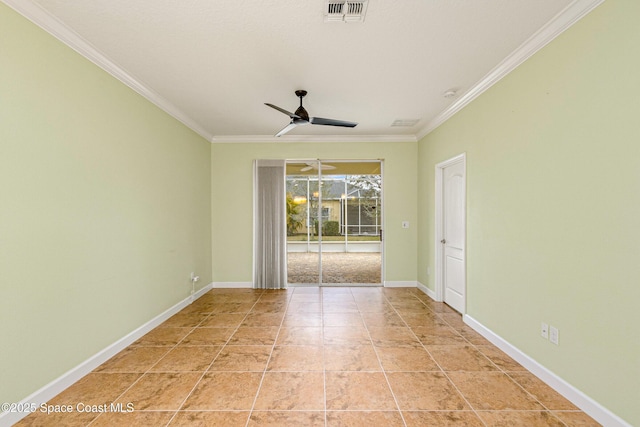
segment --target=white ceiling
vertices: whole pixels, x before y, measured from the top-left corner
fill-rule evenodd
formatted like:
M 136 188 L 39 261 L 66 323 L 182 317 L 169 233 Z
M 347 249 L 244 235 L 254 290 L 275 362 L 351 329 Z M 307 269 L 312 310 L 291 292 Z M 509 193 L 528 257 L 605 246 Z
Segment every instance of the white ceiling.
M 415 140 L 427 133 L 603 0 L 369 0 L 365 23 L 324 23 L 325 0 L 1 0 L 94 61 L 211 141 L 269 140 L 290 121 L 288 117 L 264 105 L 266 101 L 293 112 L 299 104 L 293 90 L 306 89 L 309 93 L 303 102 L 310 115 L 359 122 L 353 129 L 318 126 L 301 126 L 280 139 L 352 140 L 363 139 Z M 396 119 L 420 119 L 414 127 L 390 127 Z M 443 93 L 452 88 L 459 92 L 455 98 L 444 98 Z

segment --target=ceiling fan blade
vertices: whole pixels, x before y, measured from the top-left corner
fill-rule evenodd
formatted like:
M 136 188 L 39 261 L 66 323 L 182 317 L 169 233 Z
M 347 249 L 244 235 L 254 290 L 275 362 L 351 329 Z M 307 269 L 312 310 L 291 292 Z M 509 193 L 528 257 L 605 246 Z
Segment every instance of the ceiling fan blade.
M 295 119 L 301 119 L 301 117 L 295 114 L 283 109 L 279 107 L 269 103 L 266 103 L 264 104 L 283 113 L 289 116 L 290 118 Z
M 330 119 L 317 117 L 313 117 L 308 121 L 312 124 L 317 125 L 325 125 L 345 127 L 353 127 L 357 126 L 357 122 L 344 121 L 340 120 Z
M 303 168 L 299 171 L 304 172 L 314 169 L 318 170 L 319 168 L 317 164 L 315 163 L 307 163 L 307 166 Z M 336 169 L 336 167 L 332 165 L 325 164 L 321 164 L 320 169 L 323 170 L 332 170 Z
M 288 132 L 297 126 L 310 124 L 346 127 L 353 128 L 359 124 L 356 122 L 345 121 L 318 117 L 313 117 L 309 118 L 308 112 L 303 108 L 303 99 L 308 92 L 304 90 L 296 90 L 295 92 L 296 96 L 300 98 L 300 104 L 295 113 L 293 113 L 270 103 L 266 103 L 264 104 L 284 114 L 288 115 L 291 119 L 291 123 L 275 135 L 277 137 L 281 136 Z
M 297 124 L 292 121 L 290 124 L 289 124 L 275 135 L 277 137 L 279 137 L 285 134 L 290 131 L 296 127 L 297 127 Z

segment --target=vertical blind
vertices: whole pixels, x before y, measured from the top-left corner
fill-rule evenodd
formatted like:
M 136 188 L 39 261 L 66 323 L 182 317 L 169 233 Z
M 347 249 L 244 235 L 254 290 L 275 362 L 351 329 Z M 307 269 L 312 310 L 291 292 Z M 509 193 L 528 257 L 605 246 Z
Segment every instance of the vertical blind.
M 279 289 L 286 288 L 287 282 L 287 253 L 285 179 L 285 160 L 255 160 L 255 177 L 254 192 L 255 196 L 254 227 L 255 242 L 254 265 L 254 288 L 265 289 Z

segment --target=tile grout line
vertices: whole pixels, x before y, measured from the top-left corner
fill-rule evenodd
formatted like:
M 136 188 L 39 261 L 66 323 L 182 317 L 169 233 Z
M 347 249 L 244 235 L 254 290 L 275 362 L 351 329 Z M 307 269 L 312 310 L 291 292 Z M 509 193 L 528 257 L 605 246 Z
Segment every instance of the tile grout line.
M 90 373 L 97 375 L 94 382 L 103 386 L 102 387 L 103 391 L 104 389 L 105 380 L 108 380 L 110 375 L 137 375 L 137 377 L 127 386 L 128 381 L 123 381 L 124 385 L 123 391 L 118 394 L 112 401 L 116 402 L 122 399 L 135 388 L 141 383 L 142 379 L 146 377 L 146 383 L 158 383 L 149 379 L 148 375 L 155 374 L 170 374 L 183 375 L 193 377 L 191 380 L 195 380 L 194 385 L 184 399 L 180 403 L 177 409 L 144 409 L 136 410 L 136 412 L 149 413 L 153 413 L 155 417 L 155 413 L 163 413 L 162 418 L 167 417 L 166 424 L 160 424 L 167 426 L 180 419 L 178 416 L 182 412 L 195 414 L 199 412 L 206 413 L 229 412 L 243 413 L 244 414 L 248 413 L 247 419 L 244 425 L 247 427 L 251 424 L 253 413 L 260 414 L 266 414 L 271 416 L 275 412 L 280 411 L 293 414 L 299 412 L 309 412 L 309 409 L 283 409 L 279 410 L 274 407 L 269 406 L 262 410 L 256 410 L 257 400 L 260 394 L 263 385 L 266 378 L 266 374 L 271 371 L 268 370 L 271 360 L 273 360 L 273 354 L 275 351 L 275 346 L 277 346 L 279 337 L 282 336 L 286 338 L 286 334 L 282 334 L 282 329 L 287 318 L 288 309 L 293 308 L 292 305 L 296 300 L 294 299 L 296 295 L 295 290 L 288 294 L 284 292 L 286 299 L 284 306 L 284 312 L 281 312 L 282 306 L 278 307 L 276 312 L 272 307 L 266 307 L 269 311 L 254 313 L 253 311 L 261 302 L 266 303 L 273 303 L 276 305 L 280 305 L 285 299 L 283 298 L 277 299 L 281 294 L 269 293 L 264 290 L 252 290 L 251 292 L 235 295 L 231 293 L 221 293 L 220 295 L 219 301 L 213 301 L 205 302 L 198 308 L 188 313 L 184 313 L 183 321 L 182 324 L 195 324 L 195 326 L 166 326 L 164 328 L 175 328 L 177 333 L 179 334 L 174 334 L 173 331 L 166 334 L 166 338 L 164 333 L 159 333 L 155 340 L 150 338 L 147 342 L 153 345 L 136 345 L 135 342 L 124 348 L 133 351 L 137 349 L 161 349 L 164 351 L 158 351 L 160 357 L 145 370 L 134 371 L 136 363 L 136 361 L 144 361 L 145 356 L 154 356 L 156 350 L 152 350 L 147 352 L 141 352 L 139 356 L 131 359 L 131 363 L 122 364 L 120 363 L 114 365 L 116 369 L 118 365 L 122 366 L 123 371 L 116 371 L 110 370 L 98 372 L 92 371 Z M 325 426 L 329 425 L 328 414 L 328 409 L 327 394 L 328 390 L 327 383 L 328 376 L 326 375 L 332 371 L 327 371 L 327 357 L 330 355 L 326 352 L 332 347 L 325 345 L 325 328 L 327 325 L 332 323 L 330 317 L 324 316 L 326 315 L 346 313 L 349 311 L 339 310 L 334 313 L 332 304 L 337 304 L 339 305 L 347 301 L 343 297 L 351 296 L 353 302 L 355 302 L 358 315 L 364 326 L 368 336 L 368 340 L 372 346 L 378 362 L 378 365 L 381 369 L 393 398 L 403 423 L 406 427 L 407 422 L 411 422 L 411 418 L 408 416 L 406 420 L 402 410 L 400 407 L 399 402 L 391 386 L 389 375 L 392 375 L 396 372 L 405 372 L 408 374 L 419 372 L 410 369 L 416 365 L 412 363 L 403 365 L 410 370 L 396 371 L 392 370 L 388 372 L 384 368 L 382 358 L 385 354 L 382 350 L 388 343 L 396 342 L 394 336 L 393 332 L 389 335 L 381 335 L 380 337 L 382 341 L 378 340 L 381 344 L 380 347 L 377 347 L 372 337 L 372 333 L 376 336 L 381 326 L 387 327 L 396 326 L 394 321 L 394 325 L 388 322 L 392 319 L 384 319 L 385 314 L 389 308 L 393 311 L 388 311 L 389 313 L 393 312 L 399 319 L 405 327 L 409 328 L 411 335 L 418 340 L 420 347 L 416 347 L 417 349 L 421 347 L 434 362 L 434 370 L 424 372 L 440 372 L 445 377 L 466 403 L 469 406 L 470 410 L 455 410 L 439 409 L 435 410 L 417 409 L 407 409 L 406 411 L 426 413 L 441 413 L 443 414 L 448 412 L 459 413 L 467 413 L 466 417 L 471 417 L 471 413 L 475 414 L 481 425 L 487 426 L 489 422 L 480 417 L 482 413 L 484 417 L 491 413 L 502 414 L 506 421 L 509 417 L 518 417 L 518 414 L 538 414 L 537 417 L 547 414 L 560 425 L 565 426 L 570 425 L 570 421 L 564 421 L 560 416 L 560 414 L 569 413 L 577 413 L 582 414 L 585 412 L 578 408 L 568 409 L 560 409 L 554 410 L 549 408 L 554 407 L 564 408 L 561 402 L 557 404 L 552 395 L 548 397 L 544 390 L 539 390 L 536 386 L 536 384 L 529 384 L 528 378 L 529 374 L 535 380 L 535 376 L 531 372 L 525 369 L 521 371 L 514 367 L 512 367 L 508 360 L 504 361 L 497 353 L 492 356 L 492 349 L 496 349 L 496 347 L 490 343 L 484 343 L 470 331 L 466 329 L 465 324 L 459 322 L 457 317 L 453 316 L 453 312 L 443 310 L 440 304 L 430 306 L 428 300 L 423 300 L 413 292 L 398 293 L 390 292 L 385 293 L 386 289 L 384 288 L 379 288 L 378 292 L 369 294 L 365 293 L 360 294 L 355 292 L 355 288 L 344 286 L 351 289 L 348 289 L 349 294 L 338 292 L 335 294 L 329 291 L 324 295 L 322 287 L 319 287 L 320 294 L 320 324 L 321 328 L 320 335 L 322 350 L 321 362 L 322 362 L 323 381 L 324 421 Z M 252 403 L 251 409 L 240 409 L 236 410 L 232 409 L 223 409 L 227 407 L 220 406 L 221 409 L 200 409 L 196 408 L 192 409 L 182 409 L 190 398 L 194 396 L 194 392 L 198 389 L 198 386 L 202 385 L 202 381 L 207 374 L 217 372 L 215 371 L 211 371 L 212 366 L 218 361 L 222 361 L 221 357 L 224 349 L 227 348 L 234 347 L 233 344 L 250 346 L 263 346 L 255 338 L 246 341 L 250 344 L 242 344 L 238 342 L 231 343 L 234 336 L 242 327 L 245 322 L 249 322 L 252 313 L 256 314 L 277 313 L 283 313 L 279 323 L 271 349 L 266 361 L 266 365 L 262 371 L 262 376 Z M 518 389 L 522 391 L 533 401 L 539 404 L 541 408 L 531 409 L 514 409 L 510 408 L 500 409 L 476 409 L 453 381 L 449 374 L 453 374 L 455 378 L 460 373 L 478 374 L 487 373 L 497 376 L 501 374 L 506 376 L 512 384 L 515 383 Z M 203 345 L 199 345 L 197 340 L 194 345 L 188 344 L 184 344 L 188 336 L 192 334 L 199 329 L 210 329 L 215 327 L 224 328 L 230 331 L 230 334 L 224 343 L 215 345 L 219 350 L 210 352 L 206 351 L 202 351 L 203 361 L 205 364 L 207 358 L 212 357 L 211 361 L 198 378 L 199 369 L 195 370 L 172 370 L 170 369 L 185 368 L 189 368 L 193 367 L 202 368 L 203 365 L 199 363 L 197 365 L 189 364 L 183 364 L 182 358 L 176 358 L 176 363 L 168 363 L 173 357 L 169 358 L 169 354 L 180 347 L 195 347 L 204 348 L 214 346 L 211 344 Z M 461 370 L 452 369 L 447 371 L 443 369 L 443 366 L 447 365 L 447 357 L 446 352 L 449 350 L 442 349 L 437 351 L 438 342 L 443 342 L 442 347 L 448 346 L 453 348 L 458 347 L 468 346 L 480 354 L 483 357 L 476 359 L 475 356 L 473 362 L 477 362 L 481 360 L 488 360 L 490 364 L 486 367 L 490 366 L 495 368 L 495 372 L 493 369 L 489 372 L 484 370 L 484 363 L 482 363 L 477 367 L 472 366 L 470 367 L 465 364 L 452 366 L 452 368 L 460 367 Z M 424 344 L 422 340 L 417 335 L 417 331 L 414 333 L 414 327 L 411 326 L 406 322 L 411 321 L 416 328 L 420 328 L 422 326 L 428 327 L 434 319 L 438 322 L 443 322 L 443 326 L 447 326 L 454 331 L 456 336 L 462 337 L 463 341 L 459 343 L 455 340 L 454 343 L 445 344 L 449 341 L 433 341 L 437 343 L 432 346 L 429 344 Z M 365 312 L 368 306 L 367 304 L 377 302 L 378 304 L 382 301 L 371 298 L 374 296 L 382 296 L 386 306 L 384 312 Z M 364 409 L 357 410 L 355 409 L 340 410 L 342 409 L 334 409 L 333 412 L 336 417 L 342 417 L 341 413 L 351 413 L 355 414 L 359 413 L 376 412 L 386 412 L 390 410 L 379 409 L 372 409 L 374 410 Z M 109 420 L 108 414 L 103 417 L 103 413 L 98 413 L 96 417 L 90 420 L 82 422 L 82 425 L 91 426 L 99 424 L 101 419 Z M 433 313 L 433 318 L 430 314 L 427 316 L 425 311 L 424 320 L 419 319 L 424 316 L 422 316 L 420 311 L 421 307 L 412 305 L 411 301 L 415 301 L 416 299 L 427 309 L 428 313 Z M 211 321 L 219 315 L 233 314 L 233 316 L 222 320 L 217 323 L 210 323 L 215 326 L 209 327 L 205 325 L 207 322 Z M 234 309 L 239 311 L 237 312 L 214 311 L 214 307 L 209 307 L 208 304 L 212 302 L 218 303 L 223 306 L 220 310 L 227 310 Z M 244 326 L 269 326 L 274 325 L 274 323 L 270 318 L 267 324 L 258 324 L 254 318 L 253 323 Z M 291 369 L 297 366 L 292 364 L 291 364 L 281 365 L 290 369 L 283 371 L 284 372 L 300 372 L 300 369 Z M 437 337 L 437 334 L 432 334 L 427 331 L 427 333 L 423 334 L 426 343 L 431 342 L 431 337 Z M 371 316 L 372 318 L 369 325 L 365 320 L 365 315 L 370 313 L 374 313 L 380 317 L 379 321 L 376 316 Z M 179 338 L 172 344 L 173 339 L 172 335 L 180 336 L 181 331 L 177 331 L 178 328 L 187 331 L 181 338 Z M 445 365 L 441 365 L 433 356 L 428 347 L 434 347 L 433 349 L 441 361 Z M 346 326 L 353 325 L 352 321 L 357 321 L 358 317 L 352 317 L 346 322 L 341 322 Z M 227 369 L 219 372 L 232 372 L 236 373 L 247 372 L 251 372 L 246 370 L 237 370 L 238 368 L 234 370 Z M 166 360 L 165 366 L 166 364 L 167 369 L 153 370 Z M 238 315 L 242 315 L 241 319 L 235 327 L 223 326 L 224 324 L 231 325 L 241 317 Z M 210 343 L 217 342 L 216 339 L 212 337 L 208 342 L 206 338 L 199 342 Z M 359 372 L 365 372 L 376 373 L 381 372 L 376 370 L 359 370 Z M 257 375 L 260 371 L 255 369 L 253 372 L 254 381 L 257 380 Z M 157 388 L 156 392 L 159 396 L 163 393 L 162 388 Z M 298 308 L 300 314 L 310 314 L 305 311 Z M 182 311 L 187 310 L 192 306 L 188 306 L 176 314 L 181 314 Z M 147 333 L 149 333 L 162 327 L 159 325 Z M 184 353 L 186 358 L 191 352 L 187 350 Z M 239 300 L 245 297 L 248 297 L 245 302 Z M 357 301 L 363 301 L 364 305 L 359 305 Z M 147 364 L 139 363 L 138 366 L 143 367 Z M 155 401 L 151 401 L 149 406 L 156 404 Z M 217 381 L 212 382 L 212 386 L 217 384 Z M 138 387 L 135 394 L 138 394 L 140 387 Z M 239 305 L 236 308 L 231 306 L 235 304 Z M 546 405 L 541 399 L 549 402 Z M 402 340 L 398 340 L 397 343 L 402 344 Z M 367 294 L 373 296 L 370 298 L 366 297 Z M 256 333 L 255 337 L 259 337 L 261 335 Z M 307 367 L 304 363 L 301 367 L 305 368 Z M 132 396 L 132 398 L 139 400 L 136 396 Z M 252 304 L 247 304 L 252 300 L 253 300 Z M 198 320 L 198 323 L 191 323 L 197 320 Z M 267 323 L 267 321 L 263 319 L 263 323 Z M 383 321 L 379 326 L 378 323 L 382 320 Z M 294 344 L 297 345 L 308 345 L 306 344 Z M 325 313 L 325 310 L 330 310 L 329 312 Z M 176 322 L 177 325 L 181 325 L 181 323 Z M 357 414 L 352 416 L 358 418 Z M 438 415 L 438 417 L 442 417 L 444 415 Z M 224 307 L 225 303 L 229 306 Z M 325 296 L 328 297 L 325 302 Z M 264 351 L 262 358 L 266 353 Z M 292 361 L 295 363 L 295 357 Z M 459 384 L 463 386 L 464 382 Z M 535 415 L 526 415 L 530 417 Z M 192 318 L 188 317 L 193 314 Z M 104 361 L 105 365 L 108 361 Z M 109 393 L 101 393 L 107 395 Z M 538 394 L 541 398 L 537 398 Z M 305 298 L 300 299 L 305 301 Z M 521 379 L 517 380 L 519 376 Z M 303 295 L 301 293 L 297 295 Z M 244 310 L 248 310 L 243 313 Z M 273 320 L 276 320 L 275 316 Z M 292 326 L 296 326 L 294 323 Z M 371 331 L 372 328 L 375 331 Z M 431 368 L 429 365 L 427 368 Z M 154 357 L 151 358 L 153 361 Z M 205 403 L 204 399 L 202 402 Z M 372 309 L 376 307 L 371 307 Z M 343 369 L 347 367 L 346 365 Z
M 165 426 L 169 426 L 174 419 L 182 408 L 186 402 L 191 396 L 211 367 L 217 359 L 222 351 L 227 345 L 230 340 L 240 327 L 250 312 L 260 299 L 265 292 L 261 292 L 260 295 L 253 304 L 251 308 L 247 312 L 236 328 L 234 330 L 226 341 L 220 348 L 220 349 L 216 355 L 212 360 L 208 366 L 203 372 L 190 391 L 187 395 L 182 401 L 177 410 Z M 214 312 L 210 312 L 210 314 L 201 321 L 198 325 L 202 324 L 203 322 L 214 314 Z M 194 327 L 195 330 L 198 326 Z
M 268 358 L 265 365 L 260 382 L 257 389 L 251 408 L 250 408 L 248 417 L 244 427 L 248 427 L 251 420 L 251 417 L 254 411 L 256 403 L 266 376 L 268 366 L 270 362 L 284 322 L 286 315 L 287 310 L 289 306 L 292 295 L 289 295 L 285 306 L 284 313 L 281 320 Z M 264 295 L 264 291 L 261 297 Z
M 541 405 L 544 409 L 547 412 L 557 420 L 563 424 L 563 425 L 568 426 L 565 422 L 554 414 L 554 411 L 549 408 L 541 401 L 537 397 L 531 393 L 526 389 L 516 380 L 510 375 L 509 371 L 500 370 L 514 383 L 528 395 L 532 397 L 535 401 Z
M 397 408 L 402 421 L 404 427 L 408 427 L 402 410 L 400 406 L 397 398 L 394 392 L 387 374 L 386 370 L 383 365 L 378 351 L 372 338 L 370 333 L 369 328 L 363 317 L 359 307 L 358 308 L 358 312 L 367 331 L 370 340 L 379 365 L 388 386 Z M 387 303 L 395 310 L 391 303 L 385 294 L 381 292 Z
M 500 372 L 509 378 L 510 381 L 515 384 L 528 395 L 531 397 L 544 408 L 544 411 L 534 410 L 529 410 L 532 412 L 547 412 L 566 427 L 568 425 L 553 413 L 553 411 L 549 408 L 535 396 L 527 390 L 508 373 L 512 371 L 507 371 L 501 367 L 479 349 L 477 345 L 460 333 L 454 324 L 449 321 L 443 316 L 438 316 L 466 341 L 473 349 L 477 351 L 495 367 Z M 521 412 L 524 410 L 513 410 L 513 412 Z M 498 412 L 505 412 L 503 410 Z
M 427 353 L 432 359 L 445 377 L 475 414 L 476 416 L 485 427 L 487 427 L 487 425 L 484 421 L 479 415 L 474 407 L 468 400 L 454 382 L 450 378 L 447 373 L 433 356 L 431 353 L 414 332 L 412 328 L 406 322 L 402 315 L 397 311 L 396 307 L 391 304 L 394 310 L 402 320 Z M 451 327 L 445 319 L 443 318 L 436 312 L 429 307 L 419 298 L 414 297 L 419 301 L 430 311 L 434 313 L 439 318 L 447 323 Z M 460 336 L 468 342 L 468 340 L 457 332 Z
M 328 423 L 327 402 L 327 384 L 326 361 L 326 355 L 324 330 L 325 326 L 324 311 L 324 297 L 323 292 L 321 287 L 320 290 L 320 315 L 321 333 L 322 355 L 323 379 L 323 393 L 324 419 L 324 423 L 325 427 L 326 427 Z
M 545 405 L 531 393 L 528 391 L 508 373 L 511 371 L 507 371 L 497 364 L 483 352 L 479 349 L 477 344 L 474 343 L 459 332 L 457 327 L 449 321 L 444 316 L 439 316 L 442 320 L 460 335 L 473 349 L 477 351 L 495 367 L 497 371 L 505 375 L 513 383 L 531 397 L 544 408 L 544 411 L 536 410 L 491 410 L 497 412 L 547 412 L 566 427 L 566 423 L 560 419 Z M 488 411 L 479 411 L 483 413 Z M 476 413 L 476 409 L 472 407 Z M 449 378 L 448 374 L 444 373 Z
M 422 344 L 425 349 L 431 356 L 447 379 L 452 385 L 464 400 L 474 413 L 483 425 L 487 426 L 487 424 L 484 420 L 479 414 L 475 407 L 470 403 L 466 397 L 450 377 L 447 372 L 440 365 L 437 361 L 429 351 L 424 344 Z M 443 321 L 463 339 L 470 345 L 475 348 L 474 344 L 472 343 L 465 337 L 450 323 L 442 315 L 442 313 L 436 313 L 434 310 L 434 313 L 439 319 Z M 494 363 L 490 360 L 489 360 L 492 364 Z M 485 357 L 484 354 L 480 353 Z
M 514 383 L 528 395 L 534 399 L 538 403 L 543 407 L 546 412 L 547 412 L 564 425 L 567 426 L 567 424 L 553 413 L 553 411 L 547 407 L 544 403 L 526 389 L 516 380 L 509 373 L 513 371 L 508 371 L 504 369 L 497 364 L 490 358 L 483 353 L 478 347 L 478 346 L 463 336 L 470 344 L 473 348 L 481 354 L 488 360 L 502 373 L 508 377 L 510 381 Z M 453 327 L 451 324 L 444 319 L 449 325 Z M 528 373 L 530 371 L 525 371 Z
M 333 327 L 325 325 L 325 314 L 335 314 L 335 312 L 329 312 L 325 313 L 325 306 L 324 289 L 334 289 L 339 287 L 320 287 L 321 291 L 321 327 L 323 354 L 323 366 L 324 388 L 325 426 L 329 425 L 328 424 L 328 417 L 327 394 L 326 392 L 327 388 L 327 375 L 326 362 L 327 358 L 326 355 L 327 347 L 330 347 L 330 345 L 326 344 L 324 339 L 325 337 L 324 332 L 326 327 Z M 349 294 L 353 300 L 354 298 L 351 289 L 349 289 Z
M 139 382 L 146 375 L 172 351 L 179 346 L 180 343 L 190 334 L 198 328 L 198 326 L 210 317 L 212 313 L 211 312 L 206 316 L 204 316 L 202 320 L 190 329 L 191 330 L 175 344 L 168 349 L 160 358 L 145 371 L 128 387 L 119 395 L 114 400 L 114 402 L 121 398 Z M 89 427 L 104 414 L 100 413 L 97 417 L 90 421 L 86 426 Z M 174 412 L 173 416 L 170 419 L 165 426 L 169 424 L 178 413 L 179 409 L 175 411 L 171 410 L 165 412 Z M 136 346 L 139 348 L 145 348 L 158 347 L 163 348 L 166 346 Z M 161 324 L 156 327 L 147 333 L 149 333 L 161 327 Z M 214 358 L 214 361 L 222 348 L 220 349 Z M 121 372 L 124 373 L 141 373 L 139 372 Z M 131 348 L 135 342 L 126 347 Z M 174 316 L 182 312 L 182 310 L 174 315 Z M 196 384 L 200 381 L 198 380 Z
M 490 360 L 493 365 L 504 374 L 514 383 L 528 395 L 530 396 L 545 409 L 545 411 L 549 413 L 556 419 L 564 425 L 567 426 L 567 424 L 553 413 L 553 410 L 547 407 L 543 402 L 530 392 L 515 379 L 512 376 L 513 371 L 508 371 L 504 369 L 495 363 L 488 357 L 473 343 L 469 341 L 474 348 L 481 353 L 485 357 Z M 522 371 L 532 375 L 529 371 Z

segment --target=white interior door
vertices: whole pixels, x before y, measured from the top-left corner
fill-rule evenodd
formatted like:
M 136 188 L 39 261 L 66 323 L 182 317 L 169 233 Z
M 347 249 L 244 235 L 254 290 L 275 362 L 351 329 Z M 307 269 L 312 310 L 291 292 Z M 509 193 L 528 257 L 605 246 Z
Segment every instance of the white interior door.
M 465 261 L 466 231 L 466 205 L 465 164 L 463 160 L 449 164 L 442 168 L 443 187 L 442 192 L 442 238 L 440 242 L 442 246 L 442 278 L 444 294 L 444 302 L 461 313 L 465 313 L 466 275 Z

